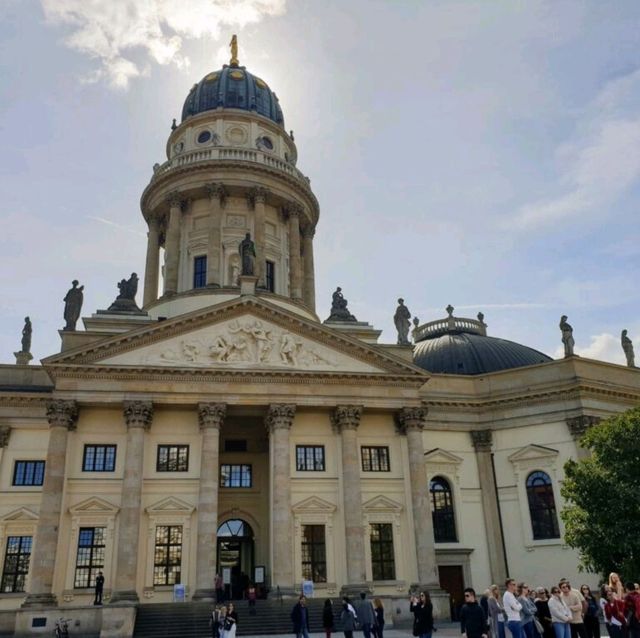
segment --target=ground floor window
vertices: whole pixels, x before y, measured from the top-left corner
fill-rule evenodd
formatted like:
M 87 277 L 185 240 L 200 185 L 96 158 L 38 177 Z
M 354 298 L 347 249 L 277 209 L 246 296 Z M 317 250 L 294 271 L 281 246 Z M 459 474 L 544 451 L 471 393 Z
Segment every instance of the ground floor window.
M 105 536 L 106 528 L 102 527 L 81 527 L 79 533 L 76 564 L 74 583 L 74 588 L 89 588 L 95 586 L 95 580 L 98 572 L 104 570 L 105 543 Z
M 25 583 L 28 572 L 32 545 L 32 536 L 9 536 L 7 541 L 3 571 L 2 578 L 2 584 L 0 590 L 3 593 L 25 592 Z
M 303 525 L 302 530 L 302 571 L 303 579 L 312 581 L 318 583 L 327 581 L 326 558 L 325 525 Z
M 371 535 L 370 540 L 371 548 L 372 570 L 372 576 L 374 581 L 381 580 L 395 580 L 395 567 L 392 524 L 384 523 L 371 524 Z
M 157 526 L 156 530 L 154 564 L 154 585 L 173 585 L 181 582 L 182 537 L 183 530 L 181 526 Z

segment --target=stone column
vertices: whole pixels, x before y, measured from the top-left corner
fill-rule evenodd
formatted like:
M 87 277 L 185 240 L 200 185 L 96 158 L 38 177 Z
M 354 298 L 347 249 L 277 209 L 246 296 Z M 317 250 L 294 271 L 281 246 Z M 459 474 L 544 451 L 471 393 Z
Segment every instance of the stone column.
M 31 562 L 30 590 L 22 607 L 43 606 L 54 606 L 58 603 L 52 589 L 64 486 L 68 432 L 75 430 L 78 416 L 78 409 L 76 401 L 54 400 L 47 403 L 46 414 L 50 429 L 39 517 Z
M 110 603 L 138 602 L 136 587 L 139 546 L 139 538 L 143 473 L 144 443 L 144 435 L 151 425 L 153 414 L 153 406 L 151 402 L 141 401 L 127 401 L 124 405 L 124 417 L 127 428 L 127 441 L 118 530 L 118 543 L 115 586 Z
M 274 594 L 278 587 L 282 595 L 291 596 L 295 594 L 294 585 L 291 511 L 290 468 L 290 430 L 295 414 L 296 406 L 292 404 L 275 404 L 270 406 L 265 420 L 270 436 L 270 450 L 272 479 L 271 484 L 272 517 L 271 536 L 273 562 L 271 569 L 271 587 Z
M 202 434 L 202 443 L 198 507 L 197 547 L 196 564 L 196 589 L 192 600 L 215 600 L 215 591 L 213 584 L 216 568 L 218 516 L 219 436 L 226 413 L 226 403 L 203 403 L 198 406 L 199 423 Z
M 149 219 L 149 229 L 147 235 L 148 240 L 145 271 L 144 287 L 143 306 L 147 306 L 158 298 L 159 266 L 159 236 L 160 232 L 159 223 L 156 218 Z
M 171 295 L 176 294 L 178 286 L 178 276 L 180 256 L 180 247 L 181 225 L 182 209 L 184 201 L 180 194 L 176 192 L 170 195 L 167 199 L 170 209 L 165 245 L 165 268 L 164 291 L 164 295 Z
M 434 541 L 433 522 L 431 512 L 422 434 L 426 421 L 427 409 L 420 407 L 402 409 L 397 415 L 398 431 L 402 434 L 406 435 L 409 459 L 409 474 L 411 489 L 411 496 L 418 575 L 418 584 L 420 588 L 432 589 L 439 587 L 439 577 L 437 567 Z
M 313 244 L 313 240 L 315 233 L 315 228 L 308 226 L 302 230 L 303 242 L 304 264 L 304 300 L 307 306 L 315 312 L 315 282 L 314 267 Z
M 485 524 L 492 583 L 503 583 L 507 577 L 507 569 L 496 482 L 491 451 L 492 443 L 492 430 L 486 429 L 471 431 L 472 442 L 476 452 L 481 498 Z
M 268 192 L 266 188 L 252 188 L 248 194 L 247 198 L 250 207 L 254 209 L 254 239 L 256 251 L 256 270 L 255 274 L 258 278 L 257 284 L 259 288 L 266 288 L 266 284 L 265 275 L 266 271 L 265 260 L 265 205 Z
M 289 224 L 289 256 L 290 296 L 294 299 L 302 299 L 302 276 L 301 263 L 300 240 L 300 226 L 299 217 L 303 209 L 297 202 L 291 202 L 287 209 Z
M 366 589 L 365 548 L 360 477 L 360 463 L 357 440 L 357 429 L 360 423 L 362 411 L 362 406 L 345 405 L 337 406 L 332 416 L 332 422 L 335 430 L 341 433 L 342 457 L 343 504 L 344 509 L 346 553 L 347 583 L 342 586 L 342 594 L 355 595 Z
M 590 456 L 590 451 L 582 446 L 581 443 L 582 436 L 592 427 L 600 422 L 602 418 L 585 414 L 575 417 L 567 418 L 566 423 L 570 433 L 576 444 L 578 458 L 582 459 Z
M 4 448 L 6 448 L 8 445 L 11 429 L 10 425 L 0 425 L 0 471 L 1 469 L 1 464 Z
M 222 231 L 223 223 L 223 210 L 226 202 L 227 192 L 222 184 L 211 183 L 206 186 L 210 199 L 211 209 L 208 239 L 207 264 L 207 286 L 218 287 L 224 286 L 224 274 L 221 265 Z

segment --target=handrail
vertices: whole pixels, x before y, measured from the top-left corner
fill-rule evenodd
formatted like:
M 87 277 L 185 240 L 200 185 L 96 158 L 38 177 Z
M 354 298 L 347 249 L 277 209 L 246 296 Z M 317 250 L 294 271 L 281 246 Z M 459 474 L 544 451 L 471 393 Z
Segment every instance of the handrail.
M 486 336 L 486 324 L 482 321 L 474 319 L 450 316 L 450 317 L 429 322 L 415 328 L 412 333 L 415 343 L 421 341 L 450 333 L 457 333 L 462 332 Z

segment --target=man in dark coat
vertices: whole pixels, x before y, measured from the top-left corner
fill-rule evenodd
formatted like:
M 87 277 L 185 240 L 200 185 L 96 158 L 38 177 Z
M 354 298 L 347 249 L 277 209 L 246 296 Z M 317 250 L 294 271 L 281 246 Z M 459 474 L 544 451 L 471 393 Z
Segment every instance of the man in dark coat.
M 488 628 L 487 617 L 483 609 L 476 599 L 476 594 L 474 588 L 465 588 L 464 595 L 465 602 L 460 611 L 461 634 L 467 638 L 487 638 Z
M 105 580 L 102 571 L 99 571 L 96 577 L 95 582 L 95 594 L 94 605 L 102 605 L 102 601 L 104 582 Z
M 291 615 L 291 619 L 293 623 L 294 633 L 296 634 L 296 638 L 309 638 L 309 618 L 308 609 L 306 606 L 306 599 L 304 595 L 301 595 L 297 604 L 293 608 Z

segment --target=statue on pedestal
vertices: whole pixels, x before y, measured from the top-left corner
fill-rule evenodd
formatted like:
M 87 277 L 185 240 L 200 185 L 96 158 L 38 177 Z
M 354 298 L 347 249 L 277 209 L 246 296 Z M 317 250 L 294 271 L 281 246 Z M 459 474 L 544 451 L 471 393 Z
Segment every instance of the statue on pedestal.
M 562 342 L 564 346 L 564 357 L 574 356 L 574 348 L 575 342 L 573 336 L 573 329 L 571 325 L 567 322 L 568 317 L 564 314 L 561 318 L 559 326 L 562 334 Z
M 408 337 L 411 324 L 411 314 L 408 308 L 404 304 L 404 300 L 400 297 L 397 302 L 399 304 L 394 315 L 394 323 L 398 334 L 397 341 L 397 345 L 411 345 Z
M 332 303 L 330 315 L 327 321 L 342 321 L 357 322 L 357 318 L 347 310 L 347 301 L 343 296 L 341 287 L 337 287 L 336 291 L 332 294 Z
M 64 313 L 64 317 L 66 324 L 63 330 L 75 330 L 77 321 L 80 315 L 83 302 L 83 294 L 84 286 L 78 287 L 78 280 L 73 280 L 72 287 L 67 293 L 64 299 L 65 304 Z
M 241 263 L 241 276 L 255 276 L 255 261 L 256 257 L 255 244 L 251 239 L 251 235 L 247 232 L 244 239 L 239 245 L 239 252 Z
M 30 353 L 31 344 L 32 338 L 32 324 L 30 318 L 27 316 L 24 321 L 25 321 L 24 326 L 22 331 L 21 348 L 20 352 L 25 353 Z
M 626 357 L 628 367 L 635 367 L 635 362 L 634 347 L 631 339 L 627 335 L 628 330 L 624 329 L 621 334 L 621 345 Z
M 122 279 L 117 285 L 120 292 L 115 301 L 109 306 L 108 311 L 127 312 L 134 312 L 139 313 L 141 312 L 135 301 L 135 297 L 137 293 L 139 280 L 136 273 L 132 273 L 130 278 L 128 280 Z

